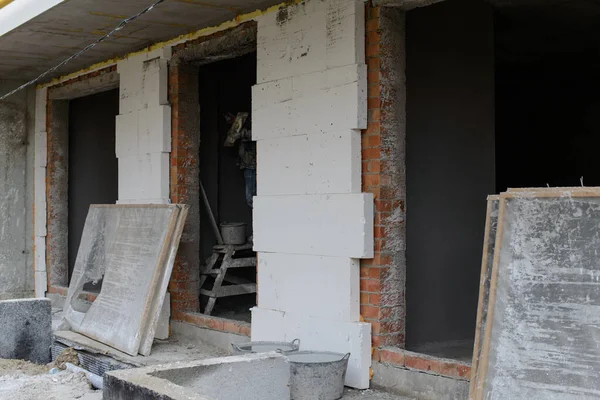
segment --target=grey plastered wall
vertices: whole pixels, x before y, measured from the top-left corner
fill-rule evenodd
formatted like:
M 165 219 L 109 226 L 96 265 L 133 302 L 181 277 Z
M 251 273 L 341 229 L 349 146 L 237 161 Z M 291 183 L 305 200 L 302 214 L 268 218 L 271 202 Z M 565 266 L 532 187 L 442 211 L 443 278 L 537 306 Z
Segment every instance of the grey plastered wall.
M 495 192 L 494 73 L 494 46 L 493 13 L 491 5 L 473 0 L 455 0 L 409 11 L 406 15 L 407 66 L 407 291 L 407 347 L 430 342 L 470 339 L 474 336 L 487 195 Z
M 33 271 L 32 242 L 33 226 L 32 221 L 33 199 L 33 113 L 35 101 L 34 92 L 30 90 L 23 90 L 0 102 L 0 299 L 26 297 L 33 296 Z M 0 81 L 0 94 L 17 87 L 19 82 L 7 81 Z

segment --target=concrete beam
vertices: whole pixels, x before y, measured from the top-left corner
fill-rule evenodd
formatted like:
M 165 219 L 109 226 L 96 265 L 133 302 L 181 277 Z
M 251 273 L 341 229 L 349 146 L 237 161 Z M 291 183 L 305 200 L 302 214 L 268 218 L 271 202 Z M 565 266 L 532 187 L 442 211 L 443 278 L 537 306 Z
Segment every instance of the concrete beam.
M 415 8 L 427 6 L 440 2 L 445 0 L 373 0 L 373 4 L 376 6 L 398 7 L 404 10 L 410 10 Z

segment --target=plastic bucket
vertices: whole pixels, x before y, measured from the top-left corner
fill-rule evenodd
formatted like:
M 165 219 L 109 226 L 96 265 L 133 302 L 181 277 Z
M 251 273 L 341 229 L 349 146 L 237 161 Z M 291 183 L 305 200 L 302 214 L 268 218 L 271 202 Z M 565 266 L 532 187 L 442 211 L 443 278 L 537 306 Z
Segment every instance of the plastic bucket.
M 291 376 L 291 400 L 335 400 L 340 399 L 343 395 L 346 372 L 350 353 L 345 354 L 328 352 L 306 351 L 292 353 L 286 354 L 290 364 Z
M 300 344 L 300 339 L 296 339 L 291 342 L 251 342 L 243 344 L 232 344 L 234 354 L 256 353 L 260 353 L 277 351 L 281 352 L 285 354 L 298 351 Z

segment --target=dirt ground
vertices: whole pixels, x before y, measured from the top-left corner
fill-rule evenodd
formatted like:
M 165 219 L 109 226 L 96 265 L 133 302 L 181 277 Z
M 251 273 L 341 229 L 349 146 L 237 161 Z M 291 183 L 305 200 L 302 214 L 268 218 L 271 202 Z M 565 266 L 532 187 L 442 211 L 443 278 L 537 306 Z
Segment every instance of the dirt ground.
M 86 377 L 82 374 L 63 371 L 53 374 L 48 373 L 55 364 L 43 365 L 38 365 L 18 360 L 0 360 L 0 400 L 102 400 L 102 392 L 93 390 L 90 386 Z

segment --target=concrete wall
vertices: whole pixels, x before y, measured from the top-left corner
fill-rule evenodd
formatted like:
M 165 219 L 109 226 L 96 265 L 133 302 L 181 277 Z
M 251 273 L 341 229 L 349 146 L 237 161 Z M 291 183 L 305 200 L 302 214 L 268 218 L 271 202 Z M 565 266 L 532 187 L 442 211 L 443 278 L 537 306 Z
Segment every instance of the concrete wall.
M 429 342 L 472 338 L 474 334 L 485 214 L 486 196 L 495 192 L 494 97 L 494 56 L 493 11 L 489 4 L 472 0 L 457 0 L 410 11 L 406 14 L 407 66 L 407 265 L 407 347 Z
M 304 348 L 351 353 L 346 383 L 351 387 L 368 388 L 371 359 L 371 324 L 359 323 L 359 258 L 373 258 L 373 195 L 361 193 L 360 129 L 365 129 L 367 120 L 365 46 L 365 7 L 362 1 L 310 0 L 258 18 L 258 61 L 257 84 L 253 89 L 253 136 L 257 143 L 257 174 L 258 194 L 254 202 L 254 248 L 259 252 L 258 281 L 258 307 L 252 310 L 252 340 L 292 340 L 299 337 Z
M 33 189 L 33 106 L 34 102 L 33 91 L 24 90 L 0 103 L 0 299 L 7 298 L 28 297 L 33 295 L 33 266 L 31 237 L 33 233 L 32 215 Z M 0 94 L 17 86 L 19 82 L 0 81 Z

